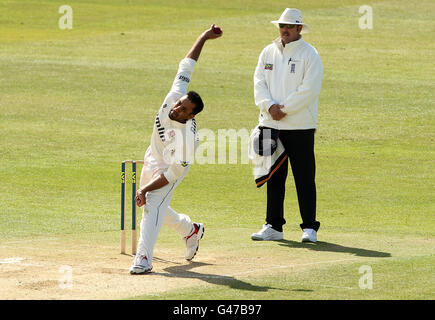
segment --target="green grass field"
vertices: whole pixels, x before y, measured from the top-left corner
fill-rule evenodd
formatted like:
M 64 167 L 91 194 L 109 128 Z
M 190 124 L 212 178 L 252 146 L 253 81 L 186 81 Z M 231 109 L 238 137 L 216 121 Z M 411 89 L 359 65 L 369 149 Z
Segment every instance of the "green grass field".
M 265 188 L 256 189 L 251 166 L 244 164 L 194 165 L 174 196 L 170 206 L 206 224 L 206 232 L 194 264 L 184 262 L 178 237 L 164 226 L 156 246 L 156 256 L 181 264 L 172 268 L 155 263 L 156 279 L 162 271 L 174 274 L 165 281 L 182 281 L 182 288 L 175 286 L 160 292 L 136 291 L 120 298 L 148 299 L 433 299 L 435 290 L 434 121 L 434 69 L 435 49 L 433 15 L 435 8 L 433 1 L 310 1 L 290 4 L 300 9 L 312 31 L 303 38 L 318 49 L 324 68 L 324 80 L 319 106 L 319 127 L 316 137 L 318 219 L 322 224 L 317 245 L 300 244 L 298 205 L 291 174 L 287 182 L 285 241 L 260 243 L 250 241 L 250 234 L 260 229 L 265 217 Z M 254 103 L 252 78 L 260 51 L 278 35 L 277 30 L 269 21 L 277 19 L 284 9 L 282 1 L 237 0 L 195 1 L 83 0 L 66 1 L 0 1 L 0 260 L 20 255 L 33 240 L 55 238 L 71 251 L 76 246 L 93 247 L 86 253 L 91 256 L 102 248 L 115 258 L 119 255 L 120 162 L 125 159 L 142 159 L 150 138 L 154 116 L 170 87 L 178 65 L 200 33 L 215 22 L 225 31 L 222 39 L 206 42 L 189 88 L 201 93 L 206 107 L 197 119 L 199 129 L 252 129 L 257 125 L 258 110 Z M 60 30 L 58 8 L 66 3 L 73 8 L 73 30 Z M 359 7 L 365 4 L 373 7 L 373 30 L 359 29 Z M 364 290 L 359 287 L 359 267 L 369 265 L 373 271 L 373 289 Z M 125 257 L 119 280 L 146 282 L 148 276 L 131 280 L 128 270 L 132 259 Z M 0 294 L 1 298 L 24 299 L 24 291 L 17 290 L 17 295 Z M 6 280 L 5 264 L 0 264 L 0 279 Z M 10 243 L 20 243 L 13 252 Z M 43 287 L 39 298 L 45 299 Z M 172 249 L 180 251 L 174 258 Z

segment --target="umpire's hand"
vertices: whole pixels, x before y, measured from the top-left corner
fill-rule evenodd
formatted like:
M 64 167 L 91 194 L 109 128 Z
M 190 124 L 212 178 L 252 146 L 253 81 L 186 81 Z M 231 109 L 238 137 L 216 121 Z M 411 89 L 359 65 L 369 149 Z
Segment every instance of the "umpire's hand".
M 284 108 L 284 106 L 282 105 L 274 104 L 269 108 L 269 112 L 274 120 L 278 121 L 285 117 L 287 114 L 280 109 Z

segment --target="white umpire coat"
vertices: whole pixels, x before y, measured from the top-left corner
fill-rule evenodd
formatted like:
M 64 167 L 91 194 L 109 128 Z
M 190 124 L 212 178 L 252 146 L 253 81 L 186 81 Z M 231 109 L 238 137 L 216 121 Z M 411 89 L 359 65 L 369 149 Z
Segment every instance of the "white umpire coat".
M 317 129 L 318 99 L 321 89 L 323 74 L 323 66 L 319 55 L 317 51 L 313 46 L 302 40 L 302 36 L 299 40 L 290 43 L 283 47 L 280 38 L 275 39 L 272 43 L 264 48 L 260 55 L 254 75 L 254 92 L 255 104 L 260 108 L 259 125 L 281 130 Z M 288 115 L 279 121 L 273 120 L 268 110 L 272 104 L 284 105 L 283 111 Z

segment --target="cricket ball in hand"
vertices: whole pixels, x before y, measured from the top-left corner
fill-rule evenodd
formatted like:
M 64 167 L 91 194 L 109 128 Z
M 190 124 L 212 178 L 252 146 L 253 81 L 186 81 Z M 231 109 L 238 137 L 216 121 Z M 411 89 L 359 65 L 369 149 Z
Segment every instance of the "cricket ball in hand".
M 219 27 L 213 27 L 212 29 L 215 34 L 221 34 L 222 32 L 221 28 Z

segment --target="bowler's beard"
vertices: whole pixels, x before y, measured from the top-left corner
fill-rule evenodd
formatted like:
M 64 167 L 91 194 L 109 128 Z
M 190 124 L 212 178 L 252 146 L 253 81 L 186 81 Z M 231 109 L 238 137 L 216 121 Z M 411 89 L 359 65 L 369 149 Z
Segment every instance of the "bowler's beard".
M 169 116 L 169 118 L 173 121 L 174 121 L 184 124 L 188 121 L 186 120 L 181 120 L 174 117 L 173 114 L 172 109 L 171 109 L 168 116 Z

